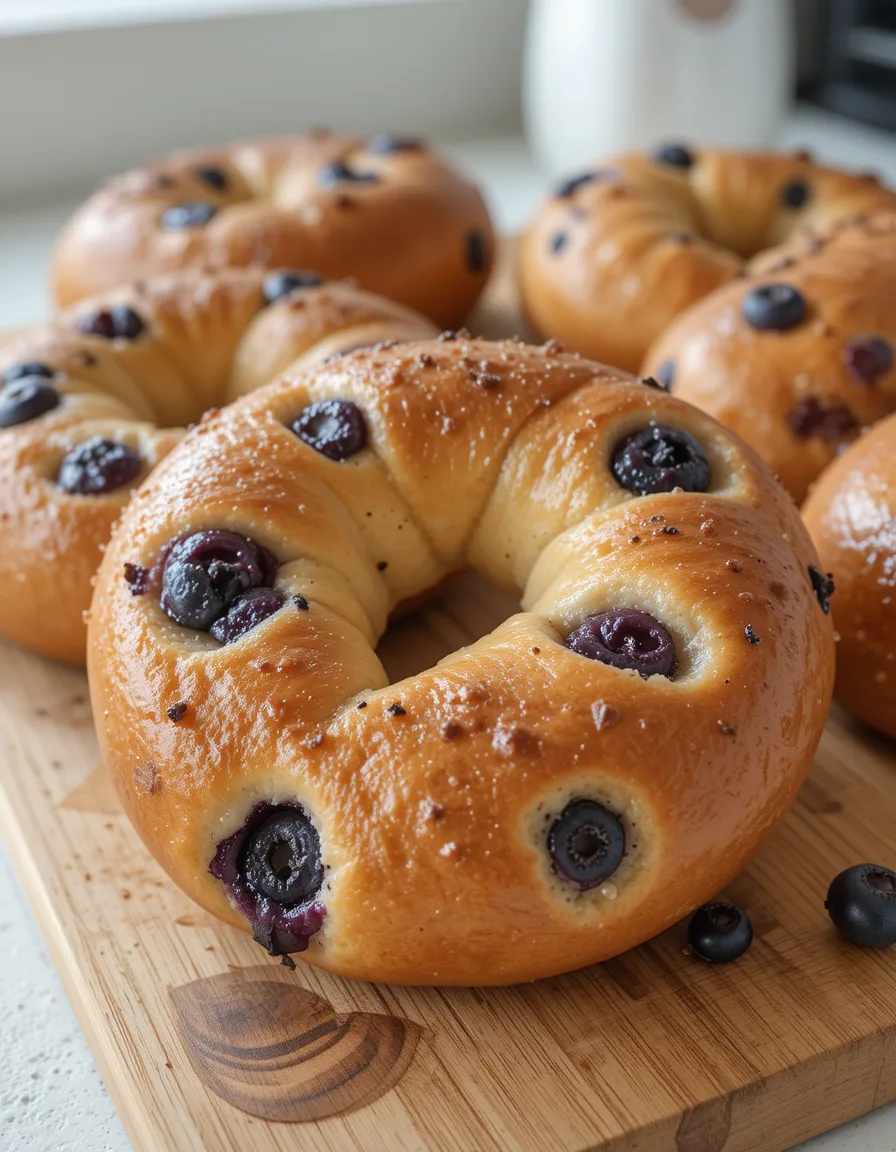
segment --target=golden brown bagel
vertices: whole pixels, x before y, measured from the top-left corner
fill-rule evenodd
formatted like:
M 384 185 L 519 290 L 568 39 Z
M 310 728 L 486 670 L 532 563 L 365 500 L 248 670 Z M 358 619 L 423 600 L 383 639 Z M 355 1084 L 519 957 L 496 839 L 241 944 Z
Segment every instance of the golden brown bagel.
M 178 152 L 113 179 L 82 206 L 60 236 L 53 259 L 52 282 L 57 303 L 65 305 L 137 278 L 172 272 L 194 265 L 312 268 L 330 278 L 354 277 L 362 287 L 414 308 L 443 326 L 456 327 L 471 309 L 488 279 L 495 247 L 487 209 L 477 189 L 420 142 L 382 135 L 368 140 L 321 132 L 236 143 L 228 147 Z
M 128 812 L 150 849 L 176 882 L 213 914 L 245 928 L 273 952 L 303 950 L 309 961 L 351 977 L 410 984 L 502 984 L 544 977 L 612 956 L 654 935 L 723 887 L 771 832 L 809 767 L 824 722 L 833 678 L 833 630 L 809 579 L 817 559 L 793 504 L 752 450 L 703 413 L 611 369 L 545 348 L 451 338 L 355 354 L 279 381 L 203 421 L 163 462 L 125 511 L 101 566 L 89 626 L 89 676 L 102 751 Z M 374 650 L 393 604 L 467 565 L 522 596 L 522 613 L 420 675 L 390 685 Z M 346 427 L 367 428 L 330 459 L 290 431 L 317 404 L 337 401 Z M 657 673 L 646 678 L 571 650 L 606 625 L 604 657 Z M 215 564 L 226 561 L 227 579 L 248 590 L 228 600 Z M 252 627 L 240 616 L 249 602 L 261 605 Z M 635 497 L 657 483 L 675 490 Z
M 838 635 L 835 698 L 848 710 L 879 731 L 896 739 L 896 414 L 879 423 L 830 466 L 819 479 L 803 509 L 805 521 L 817 547 L 823 568 L 832 572 L 836 585 L 834 624 Z
M 749 276 L 719 289 L 681 315 L 658 339 L 645 358 L 644 371 L 662 379 L 677 395 L 707 411 L 746 439 L 773 469 L 798 503 L 820 472 L 864 428 L 896 409 L 896 374 L 893 351 L 896 341 L 896 214 L 883 214 L 835 225 L 826 235 L 805 235 L 755 261 Z M 758 328 L 752 311 L 760 303 L 760 321 L 771 326 Z
M 384 340 L 417 339 L 434 333 L 431 323 L 408 309 L 345 284 L 313 284 L 315 276 L 300 274 L 307 286 L 287 292 L 283 273 L 232 268 L 212 275 L 194 271 L 147 281 L 80 304 L 53 321 L 17 332 L 0 344 L 0 574 L 9 593 L 0 599 L 0 634 L 60 660 L 84 662 L 86 630 L 82 617 L 90 602 L 91 582 L 114 523 L 131 492 L 183 434 L 182 425 L 199 419 L 203 412 L 272 379 L 288 366 L 311 363 L 348 348 Z
M 676 144 L 645 154 L 630 153 L 613 157 L 578 177 L 565 181 L 537 212 L 522 242 L 519 271 L 523 304 L 534 329 L 543 336 L 557 337 L 582 354 L 637 372 L 650 343 L 688 306 L 739 274 L 750 256 L 784 241 L 802 227 L 817 230 L 857 213 L 896 208 L 896 194 L 880 187 L 873 177 L 854 175 L 814 164 L 806 154 L 753 154 L 688 149 Z

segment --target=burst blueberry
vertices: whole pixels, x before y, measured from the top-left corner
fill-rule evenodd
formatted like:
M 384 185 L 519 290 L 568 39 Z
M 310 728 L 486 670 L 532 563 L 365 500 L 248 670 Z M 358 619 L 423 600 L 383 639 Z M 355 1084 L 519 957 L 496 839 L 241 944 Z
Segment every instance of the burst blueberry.
M 210 635 L 223 645 L 232 643 L 279 610 L 285 602 L 283 594 L 276 588 L 257 587 L 249 589 L 239 595 L 224 615 L 215 620 L 209 628 Z
M 316 402 L 305 408 L 291 426 L 293 432 L 317 451 L 335 461 L 341 461 L 361 451 L 367 445 L 367 429 L 363 413 L 353 402 L 344 400 L 330 399 Z
M 711 469 L 705 453 L 697 440 L 684 430 L 653 423 L 625 437 L 615 448 L 611 463 L 612 472 L 621 486 L 640 496 L 662 492 L 671 492 L 675 487 L 691 492 L 704 492 L 710 487 Z
M 95 436 L 74 447 L 63 459 L 57 478 L 57 484 L 65 493 L 83 495 L 101 495 L 124 487 L 133 482 L 141 472 L 143 464 L 140 454 L 128 445 L 111 439 Z
M 195 533 L 176 543 L 169 553 L 164 566 L 162 580 L 161 607 L 177 624 L 208 632 L 213 623 L 230 610 L 240 595 L 250 589 L 270 585 L 277 563 L 269 552 L 250 539 L 226 530 L 213 529 Z
M 623 670 L 634 670 L 645 678 L 655 675 L 673 677 L 677 667 L 675 644 L 667 628 L 650 614 L 630 609 L 620 608 L 587 617 L 566 639 L 566 647 L 577 654 Z
M 79 316 L 76 321 L 75 326 L 79 332 L 109 340 L 135 340 L 143 333 L 146 327 L 144 320 L 136 311 L 128 306 L 119 305 L 109 308 L 97 309 Z

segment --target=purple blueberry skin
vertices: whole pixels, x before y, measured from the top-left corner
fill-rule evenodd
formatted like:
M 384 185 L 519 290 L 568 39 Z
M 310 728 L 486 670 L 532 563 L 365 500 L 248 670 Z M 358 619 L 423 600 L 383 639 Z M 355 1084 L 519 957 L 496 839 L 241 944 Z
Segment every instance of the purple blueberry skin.
M 208 871 L 224 884 L 234 905 L 251 923 L 255 940 L 273 956 L 305 951 L 311 938 L 323 927 L 326 910 L 319 896 L 324 874 L 317 834 L 300 804 L 259 803 L 251 812 L 244 827 L 220 843 Z M 252 859 L 252 843 L 263 837 L 272 820 L 282 819 L 294 813 L 298 837 L 310 848 L 303 869 L 308 882 L 304 900 L 288 904 L 273 899 L 251 883 L 249 877 L 257 868 L 257 862 Z
M 711 467 L 703 449 L 696 439 L 684 430 L 653 423 L 625 437 L 615 448 L 611 463 L 611 470 L 620 485 L 638 496 L 672 491 L 676 487 L 691 492 L 707 491 L 711 482 Z
M 143 467 L 143 461 L 139 454 L 127 445 L 113 440 L 95 436 L 72 449 L 63 459 L 57 478 L 57 484 L 65 493 L 81 495 L 101 495 L 125 487 L 136 479 Z
M 224 616 L 219 617 L 210 625 L 209 634 L 223 646 L 232 643 L 280 609 L 285 601 L 285 597 L 278 589 L 259 587 L 250 589 L 240 594 Z
M 252 588 L 270 587 L 278 564 L 272 554 L 250 539 L 226 530 L 212 529 L 195 533 L 175 543 L 165 561 L 162 577 L 161 607 L 177 624 L 207 632 L 213 623 L 232 608 L 240 595 Z
M 645 678 L 655 675 L 673 678 L 677 667 L 675 645 L 666 627 L 649 614 L 629 609 L 616 609 L 586 618 L 566 639 L 566 647 L 577 654 L 625 670 L 634 670 Z
M 59 406 L 60 398 L 58 392 L 43 376 L 22 376 L 13 379 L 0 388 L 0 428 L 10 428 L 31 421 Z
M 316 402 L 306 407 L 292 425 L 292 431 L 317 451 L 335 461 L 341 461 L 361 451 L 367 445 L 367 429 L 363 413 L 352 401 L 329 399 Z

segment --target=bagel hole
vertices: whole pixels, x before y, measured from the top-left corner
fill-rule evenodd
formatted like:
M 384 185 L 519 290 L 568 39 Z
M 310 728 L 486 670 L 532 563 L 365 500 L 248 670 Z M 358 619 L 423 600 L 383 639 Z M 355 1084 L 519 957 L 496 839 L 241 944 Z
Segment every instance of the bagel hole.
M 376 651 L 392 683 L 415 675 L 437 664 L 442 658 L 488 634 L 509 617 L 520 611 L 519 599 L 498 587 L 476 572 L 464 571 L 402 606 L 393 615 Z

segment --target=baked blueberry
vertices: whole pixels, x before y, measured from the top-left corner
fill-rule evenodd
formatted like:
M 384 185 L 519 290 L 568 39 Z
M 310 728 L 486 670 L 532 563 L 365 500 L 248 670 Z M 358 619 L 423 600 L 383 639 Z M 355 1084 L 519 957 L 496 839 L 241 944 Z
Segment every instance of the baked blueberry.
M 378 133 L 368 139 L 366 145 L 367 151 L 375 155 L 386 155 L 406 151 L 420 151 L 423 147 L 423 142 L 418 139 L 399 136 L 387 133 Z
M 896 872 L 888 868 L 871 864 L 860 864 L 844 870 L 835 877 L 828 890 L 825 906 L 832 921 L 842 935 L 853 942 L 866 947 L 883 948 L 896 943 Z
M 361 451 L 367 445 L 367 431 L 365 419 L 360 409 L 350 401 L 334 399 L 317 401 L 305 408 L 291 426 L 293 432 L 317 451 L 335 461 L 341 461 Z
M 788 182 L 781 190 L 780 199 L 782 206 L 795 210 L 804 206 L 810 198 L 810 188 L 805 180 L 797 178 Z
M 319 286 L 324 283 L 324 278 L 315 272 L 306 270 L 289 270 L 272 273 L 265 278 L 263 286 L 263 293 L 266 303 L 271 304 L 283 299 L 300 290 Z
M 746 322 L 755 329 L 763 331 L 787 331 L 803 321 L 807 312 L 805 300 L 799 290 L 791 285 L 778 283 L 773 283 L 760 286 L 749 292 L 742 300 L 741 311 Z
M 566 639 L 566 647 L 577 654 L 618 668 L 637 671 L 644 679 L 655 674 L 673 678 L 677 665 L 674 641 L 665 626 L 649 614 L 631 609 L 615 609 L 586 618 Z
M 657 147 L 652 154 L 655 161 L 664 165 L 686 169 L 690 168 L 694 162 L 694 155 L 687 147 L 679 143 L 667 143 Z
M 57 478 L 57 485 L 68 494 L 90 495 L 101 495 L 124 487 L 136 479 L 143 467 L 142 457 L 130 446 L 115 440 L 95 436 L 74 447 L 63 459 Z
M 209 628 L 210 635 L 223 645 L 232 643 L 281 608 L 285 600 L 283 594 L 275 588 L 258 587 L 250 589 L 240 594 L 225 614 L 214 621 Z
M 807 566 L 812 588 L 825 615 L 830 613 L 830 597 L 835 593 L 835 583 L 832 573 L 823 573 L 811 565 Z
M 7 428 L 19 425 L 35 419 L 58 406 L 60 399 L 57 390 L 42 376 L 22 376 L 5 383 L 0 390 L 0 428 Z
M 667 392 L 671 392 L 675 378 L 675 363 L 672 359 L 667 359 L 660 364 L 655 371 L 654 376 L 663 386 Z
M 4 384 L 26 377 L 38 377 L 46 379 L 54 379 L 56 374 L 51 366 L 41 362 L 22 362 L 12 365 L 3 372 L 0 378 Z
M 380 181 L 380 176 L 373 172 L 358 171 L 343 161 L 338 161 L 328 165 L 322 169 L 319 175 L 319 183 L 326 187 L 342 182 L 372 184 Z
M 178 230 L 201 227 L 207 224 L 216 214 L 217 209 L 210 202 L 199 200 L 182 202 L 166 210 L 161 217 L 161 226 L 167 230 Z
M 224 884 L 233 902 L 251 923 L 255 938 L 273 956 L 306 950 L 312 936 L 322 927 L 326 913 L 319 898 L 324 877 L 319 834 L 300 804 L 257 804 L 242 828 L 219 844 L 209 867 L 209 872 Z
M 571 197 L 581 188 L 597 180 L 599 174 L 593 171 L 589 171 L 563 180 L 555 189 L 554 193 L 555 197 L 563 199 Z
M 568 233 L 564 231 L 558 231 L 552 235 L 549 241 L 549 247 L 551 252 L 556 255 L 563 251 L 567 246 L 569 239 Z
M 710 464 L 702 448 L 695 438 L 683 430 L 653 423 L 625 437 L 614 449 L 611 465 L 612 472 L 621 486 L 640 496 L 681 488 L 690 492 L 702 492 L 708 489 L 711 477 Z
M 547 848 L 555 873 L 582 890 L 590 889 L 606 881 L 618 868 L 625 853 L 626 839 L 622 823 L 614 813 L 594 800 L 581 798 L 570 801 L 548 829 Z
M 175 543 L 166 558 L 162 578 L 161 608 L 178 624 L 207 632 L 213 623 L 233 606 L 240 595 L 249 589 L 271 584 L 277 563 L 269 552 L 250 539 L 226 530 L 212 529 L 195 533 Z
M 468 267 L 472 273 L 481 273 L 486 268 L 487 256 L 485 238 L 480 231 L 471 231 L 466 237 L 465 243 L 466 259 Z
M 786 420 L 794 435 L 802 439 L 816 437 L 836 443 L 847 437 L 858 429 L 859 421 L 852 409 L 844 403 L 825 404 L 823 400 L 816 396 L 806 396 L 787 413 Z
M 110 308 L 98 309 L 79 316 L 75 325 L 79 332 L 110 340 L 116 339 L 135 340 L 142 334 L 146 327 L 145 323 L 138 313 L 128 306 L 120 305 Z
M 219 191 L 224 191 L 229 187 L 230 181 L 226 172 L 220 167 L 213 165 L 200 165 L 195 170 L 195 174 L 197 178 L 211 187 Z
M 883 337 L 867 336 L 854 338 L 844 350 L 843 356 L 850 375 L 859 383 L 872 385 L 893 368 L 893 349 L 891 343 Z
M 688 927 L 689 944 L 695 956 L 703 960 L 714 963 L 726 963 L 736 960 L 746 953 L 752 943 L 753 929 L 749 917 L 740 909 L 730 903 L 716 902 L 702 906 L 693 916 Z

